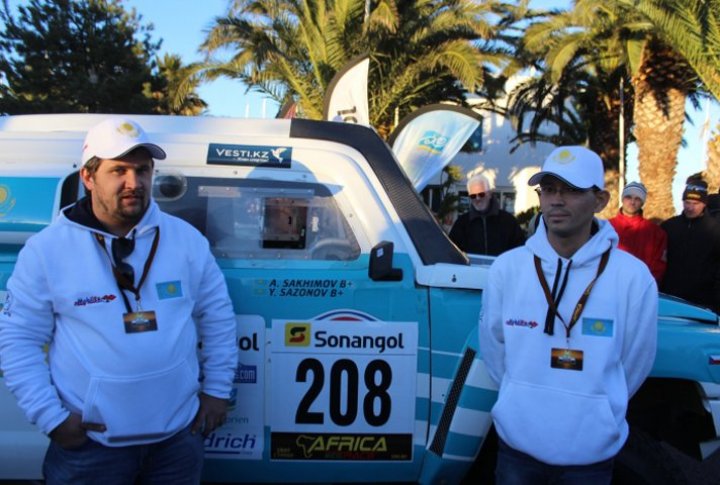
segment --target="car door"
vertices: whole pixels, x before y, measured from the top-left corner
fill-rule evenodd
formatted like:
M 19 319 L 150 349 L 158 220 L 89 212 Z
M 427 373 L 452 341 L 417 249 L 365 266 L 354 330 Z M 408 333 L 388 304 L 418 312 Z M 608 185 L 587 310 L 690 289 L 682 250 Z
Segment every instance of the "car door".
M 282 482 L 303 481 L 411 481 L 417 478 L 423 457 L 429 412 L 429 351 L 427 291 L 415 285 L 411 260 L 407 254 L 396 253 L 392 263 L 402 276 L 391 281 L 374 281 L 368 276 L 369 251 L 364 249 L 331 189 L 322 184 L 265 179 L 162 176 L 156 178 L 156 198 L 163 209 L 189 221 L 205 234 L 225 276 L 238 319 L 238 344 L 240 351 L 228 423 L 206 438 L 205 479 L 213 481 Z

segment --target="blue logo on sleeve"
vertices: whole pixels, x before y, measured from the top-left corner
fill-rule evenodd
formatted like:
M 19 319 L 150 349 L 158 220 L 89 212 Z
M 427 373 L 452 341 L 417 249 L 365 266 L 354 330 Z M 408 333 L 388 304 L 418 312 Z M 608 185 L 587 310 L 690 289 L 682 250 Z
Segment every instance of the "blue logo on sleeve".
M 614 332 L 614 321 L 609 319 L 589 318 L 583 318 L 582 325 L 582 334 L 586 335 L 604 337 L 612 337 Z
M 183 296 L 182 287 L 180 281 L 170 281 L 156 284 L 157 291 L 159 300 L 174 298 L 179 298 Z

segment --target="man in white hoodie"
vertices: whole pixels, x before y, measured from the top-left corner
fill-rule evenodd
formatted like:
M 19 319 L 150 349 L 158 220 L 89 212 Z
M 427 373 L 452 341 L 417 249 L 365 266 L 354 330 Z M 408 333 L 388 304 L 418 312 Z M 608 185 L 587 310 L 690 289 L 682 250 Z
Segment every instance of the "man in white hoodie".
M 646 265 L 630 254 L 617 249 L 618 237 L 610 224 L 593 216 L 607 205 L 610 196 L 604 189 L 603 163 L 595 153 L 583 147 L 571 146 L 556 148 L 545 161 L 541 171 L 530 178 L 529 185 L 538 185 L 542 221 L 526 245 L 500 255 L 491 267 L 483 301 L 479 327 L 480 347 L 488 372 L 499 387 L 499 397 L 491 413 L 500 439 L 496 475 L 497 484 L 610 484 L 614 459 L 629 434 L 625 417 L 628 401 L 649 374 L 656 353 L 657 286 Z
M 166 155 L 133 120 L 114 116 L 90 129 L 83 144 L 81 178 L 89 195 L 64 210 L 52 224 L 26 242 L 8 284 L 7 300 L 0 315 L 0 363 L 7 384 L 30 421 L 51 438 L 42 471 L 48 484 L 199 484 L 203 458 L 203 437 L 224 423 L 237 357 L 235 316 L 224 279 L 204 237 L 186 222 L 161 212 L 150 196 L 154 159 L 163 160 Z M 198 357 L 198 338 L 203 344 Z

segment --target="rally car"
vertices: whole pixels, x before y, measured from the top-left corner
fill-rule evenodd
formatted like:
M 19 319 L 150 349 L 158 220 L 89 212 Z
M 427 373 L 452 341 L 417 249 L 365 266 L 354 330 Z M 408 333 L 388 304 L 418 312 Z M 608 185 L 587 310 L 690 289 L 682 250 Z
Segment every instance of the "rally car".
M 185 219 L 205 235 L 226 277 L 237 317 L 239 357 L 227 423 L 207 437 L 204 479 L 211 482 L 391 482 L 458 483 L 477 469 L 492 422 L 489 414 L 497 395 L 478 351 L 477 321 L 491 257 L 469 257 L 452 244 L 409 181 L 386 143 L 371 129 L 349 124 L 303 120 L 244 120 L 203 117 L 134 116 L 169 156 L 155 165 L 153 196 L 164 210 Z M 33 115 L 0 118 L 0 290 L 4 289 L 24 240 L 50 223 L 61 208 L 84 196 L 78 175 L 81 146 L 86 130 L 106 117 L 102 115 Z M 659 417 L 633 426 L 634 435 L 668 440 L 677 425 L 684 429 L 685 452 L 698 455 L 711 453 L 720 428 L 720 334 L 715 313 L 664 296 L 660 305 L 658 354 L 653 372 L 630 415 Z M 8 390 L 0 383 L 0 480 L 39 479 L 47 438 L 26 421 Z M 641 462 L 649 453 L 627 453 L 632 473 L 644 474 Z M 690 416 L 696 426 L 691 431 L 685 424 Z M 67 258 L 79 257 L 68 250 Z

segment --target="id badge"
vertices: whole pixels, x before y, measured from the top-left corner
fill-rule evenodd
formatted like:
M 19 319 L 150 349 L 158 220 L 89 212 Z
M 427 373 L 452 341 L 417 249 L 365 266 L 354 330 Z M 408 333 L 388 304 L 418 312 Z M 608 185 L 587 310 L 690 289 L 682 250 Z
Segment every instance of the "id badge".
M 139 333 L 149 331 L 157 331 L 157 325 L 156 316 L 154 311 L 142 311 L 140 312 L 132 312 L 123 314 L 123 319 L 126 333 Z
M 581 371 L 583 368 L 583 351 L 579 350 L 554 348 L 551 351 L 551 368 Z

